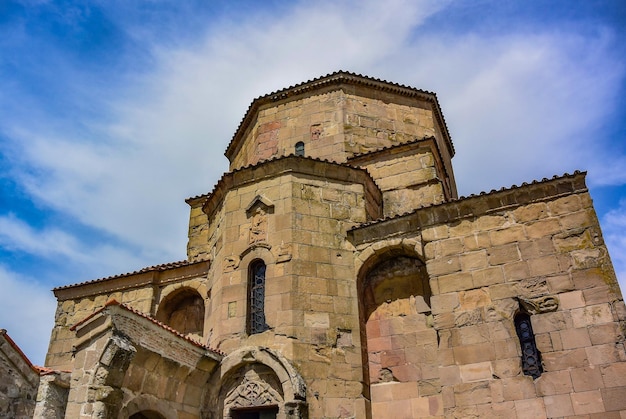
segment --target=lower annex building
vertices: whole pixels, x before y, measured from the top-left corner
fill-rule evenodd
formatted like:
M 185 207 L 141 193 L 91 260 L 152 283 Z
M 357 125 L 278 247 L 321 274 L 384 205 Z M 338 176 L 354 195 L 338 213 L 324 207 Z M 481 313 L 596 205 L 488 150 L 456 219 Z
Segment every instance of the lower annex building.
M 35 417 L 163 419 L 336 418 L 626 418 L 626 357 L 624 346 L 626 310 L 582 173 L 577 172 L 467 197 L 458 198 L 452 164 L 454 148 L 435 93 L 345 72 L 338 72 L 254 99 L 225 151 L 231 166 L 210 192 L 191 198 L 187 260 L 54 289 L 58 305 L 46 363 L 47 379 L 40 382 Z

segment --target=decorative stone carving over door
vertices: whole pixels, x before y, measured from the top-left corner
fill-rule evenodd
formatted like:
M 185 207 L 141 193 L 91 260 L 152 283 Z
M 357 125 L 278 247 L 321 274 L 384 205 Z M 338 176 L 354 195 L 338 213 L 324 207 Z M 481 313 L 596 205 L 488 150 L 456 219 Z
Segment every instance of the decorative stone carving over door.
M 204 398 L 205 402 L 203 417 L 209 419 L 273 418 L 282 419 L 306 419 L 308 415 L 306 399 L 306 387 L 303 379 L 286 358 L 279 353 L 268 348 L 258 347 L 244 347 L 228 355 L 222 362 L 219 368 L 213 375 L 207 384 L 207 392 Z
M 224 415 L 227 419 L 232 417 L 231 411 L 235 409 L 280 406 L 283 402 L 283 397 L 266 382 L 253 370 L 249 370 L 245 374 L 241 384 L 228 394 L 224 401 Z

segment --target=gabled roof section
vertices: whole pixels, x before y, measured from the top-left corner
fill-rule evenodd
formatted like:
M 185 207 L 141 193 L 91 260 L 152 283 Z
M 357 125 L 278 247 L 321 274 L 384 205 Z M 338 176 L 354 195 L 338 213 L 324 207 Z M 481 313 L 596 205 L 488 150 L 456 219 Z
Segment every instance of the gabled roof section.
M 9 365 L 12 364 L 17 369 L 12 372 L 20 375 L 32 385 L 36 387 L 38 383 L 39 372 L 38 367 L 34 366 L 21 349 L 9 335 L 5 329 L 0 329 L 0 352 L 5 358 L 9 360 Z
M 452 157 L 455 152 L 443 114 L 441 110 L 435 93 L 379 79 L 340 70 L 336 72 L 289 87 L 254 99 L 248 108 L 225 152 L 225 156 L 231 161 L 241 145 L 244 134 L 249 125 L 253 124 L 260 107 L 266 104 L 287 100 L 294 100 L 304 94 L 317 90 L 326 89 L 340 89 L 344 86 L 360 86 L 408 97 L 412 97 L 432 103 L 435 115 L 441 127 L 449 153 Z
M 152 317 L 133 308 L 125 304 L 120 303 L 114 299 L 109 301 L 101 308 L 70 327 L 70 330 L 75 331 L 79 330 L 93 319 L 107 313 L 112 316 L 117 314 L 120 315 L 129 316 L 141 319 L 142 322 L 148 322 L 167 332 L 176 338 L 187 342 L 196 347 L 200 348 L 209 352 L 219 360 L 225 355 L 223 352 L 203 344 L 181 333 L 165 324 L 160 322 Z

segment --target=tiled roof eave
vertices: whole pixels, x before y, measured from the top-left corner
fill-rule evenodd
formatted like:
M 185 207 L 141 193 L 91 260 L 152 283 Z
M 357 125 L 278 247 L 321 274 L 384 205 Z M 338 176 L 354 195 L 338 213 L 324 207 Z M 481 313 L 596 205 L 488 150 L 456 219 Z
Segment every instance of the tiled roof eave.
M 492 190 L 488 192 L 483 191 L 477 194 L 472 194 L 466 197 L 464 196 L 445 202 L 420 207 L 402 214 L 395 215 L 370 221 L 351 228 L 348 232 L 354 231 L 390 221 L 401 219 L 401 218 L 413 216 L 421 211 L 463 203 L 473 200 L 505 193 L 535 186 L 548 184 L 552 182 L 569 179 L 574 179 L 578 177 L 581 179 L 581 187 L 575 188 L 570 192 L 565 192 L 558 194 L 550 195 L 546 195 L 543 199 L 553 198 L 576 193 L 586 192 L 587 190 L 584 180 L 586 175 L 586 171 L 580 171 L 576 170 L 573 174 L 566 173 L 561 176 L 555 175 L 551 179 L 545 178 L 541 180 L 534 180 L 530 183 L 523 182 L 521 186 L 513 185 L 507 188 L 503 187 L 498 190 Z M 508 205 L 509 206 L 520 206 L 527 203 L 521 202 Z M 465 216 L 473 216 L 481 214 L 468 214 L 460 215 L 456 218 L 461 218 Z M 499 210 L 507 207 L 504 205 L 493 210 Z
M 175 336 L 197 347 L 210 352 L 215 355 L 222 357 L 226 355 L 223 352 L 217 349 L 212 348 L 188 336 L 181 333 L 167 325 L 144 313 L 133 308 L 128 305 L 119 302 L 114 299 L 109 301 L 102 307 L 76 323 L 70 327 L 70 331 L 76 331 L 95 317 L 96 317 L 105 312 L 112 307 L 116 307 L 144 319 Z
M 181 260 L 183 261 L 171 262 L 147 267 L 131 272 L 119 274 L 73 284 L 56 287 L 51 291 L 56 292 L 96 284 L 100 284 L 106 282 L 113 281 L 117 279 L 155 272 L 163 272 L 175 269 L 210 262 L 207 260 L 203 260 L 191 262 L 187 260 Z
M 282 161 L 294 160 L 293 171 L 297 172 L 296 168 L 302 168 L 302 162 L 320 163 L 327 165 L 334 166 L 353 173 L 359 173 L 364 178 L 365 182 L 369 182 L 376 189 L 378 193 L 381 193 L 372 177 L 367 170 L 348 164 L 350 163 L 337 162 L 325 159 L 303 156 L 297 156 L 293 154 L 285 155 L 260 161 L 255 164 L 250 164 L 226 173 L 222 176 L 211 192 L 207 194 L 207 198 L 202 207 L 204 212 L 209 216 L 216 209 L 223 200 L 227 190 L 233 187 L 235 182 L 233 179 L 239 174 L 246 171 L 262 169 L 266 165 L 278 164 Z M 275 172 L 271 172 L 266 176 L 278 176 L 286 172 L 283 169 Z M 259 177 L 255 177 L 249 181 L 259 182 Z M 324 176 L 324 174 L 319 174 L 319 176 Z
M 262 105 L 294 97 L 329 86 L 336 86 L 340 88 L 342 84 L 368 86 L 383 91 L 410 97 L 415 97 L 432 103 L 434 108 L 436 118 L 442 127 L 449 153 L 452 157 L 455 152 L 446 122 L 440 107 L 435 93 L 400 84 L 345 71 L 338 71 L 330 74 L 258 97 L 252 101 L 229 143 L 225 152 L 226 157 L 230 159 L 239 146 L 245 130 L 253 121 L 258 110 Z

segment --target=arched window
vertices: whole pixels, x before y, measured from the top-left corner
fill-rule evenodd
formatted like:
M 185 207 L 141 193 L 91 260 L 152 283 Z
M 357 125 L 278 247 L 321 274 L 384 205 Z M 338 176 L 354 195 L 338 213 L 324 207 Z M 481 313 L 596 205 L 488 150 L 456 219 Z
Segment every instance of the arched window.
M 295 144 L 295 155 L 298 156 L 304 156 L 304 149 L 305 147 L 304 142 L 300 141 Z
M 261 260 L 256 260 L 251 263 L 249 268 L 248 291 L 248 332 L 250 335 L 263 332 L 269 328 L 265 320 L 264 306 L 265 294 L 265 284 L 266 264 Z
M 529 315 L 525 313 L 518 313 L 515 317 L 514 321 L 521 348 L 522 356 L 522 369 L 524 374 L 532 376 L 535 379 L 541 375 L 543 371 L 541 363 L 541 355 L 537 348 L 534 334 L 532 328 L 531 320 Z
M 160 304 L 156 315 L 156 319 L 184 334 L 192 333 L 202 336 L 204 325 L 204 315 L 205 313 L 204 300 L 196 290 L 187 288 L 182 288 L 166 297 Z

